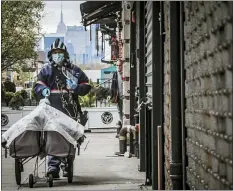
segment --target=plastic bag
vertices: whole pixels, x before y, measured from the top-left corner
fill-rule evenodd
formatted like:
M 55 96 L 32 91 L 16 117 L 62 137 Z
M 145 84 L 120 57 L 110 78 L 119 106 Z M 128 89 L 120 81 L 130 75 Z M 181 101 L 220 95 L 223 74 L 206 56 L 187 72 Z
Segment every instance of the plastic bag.
M 62 135 L 67 141 L 74 145 L 75 149 L 77 146 L 77 142 L 84 134 L 84 127 L 76 121 L 71 118 L 60 111 L 52 107 L 47 103 L 46 99 L 44 99 L 44 100 L 40 102 L 39 106 L 35 108 L 32 112 L 23 118 L 18 121 L 13 125 L 3 134 L 2 133 L 2 138 L 7 141 L 6 147 L 7 146 L 8 147 L 12 142 L 17 137 L 24 132 L 28 130 L 35 131 L 55 131 Z

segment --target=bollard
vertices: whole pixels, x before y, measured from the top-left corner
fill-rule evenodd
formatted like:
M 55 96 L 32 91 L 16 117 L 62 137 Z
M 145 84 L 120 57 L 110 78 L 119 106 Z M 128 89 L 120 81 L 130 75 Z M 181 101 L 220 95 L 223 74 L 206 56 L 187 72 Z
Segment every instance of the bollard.
M 119 142 L 120 154 L 124 154 L 126 152 L 127 148 L 126 140 L 126 136 L 120 136 L 119 138 Z
M 127 127 L 123 127 L 123 129 L 122 127 L 119 133 L 119 144 L 120 154 L 124 154 L 127 150 Z

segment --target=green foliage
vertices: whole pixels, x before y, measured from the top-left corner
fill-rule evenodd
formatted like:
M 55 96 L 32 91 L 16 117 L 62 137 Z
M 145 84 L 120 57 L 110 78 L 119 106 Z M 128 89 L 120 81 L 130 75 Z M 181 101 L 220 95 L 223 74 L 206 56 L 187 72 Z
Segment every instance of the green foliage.
M 10 100 L 14 97 L 14 93 L 12 92 L 5 92 L 5 101 L 7 105 L 9 104 Z
M 23 72 L 22 69 L 15 65 L 17 67 L 18 67 L 17 71 L 19 78 L 20 79 L 14 79 L 14 81 L 20 82 L 22 84 L 26 81 L 31 81 L 33 78 L 33 72 Z
M 90 91 L 87 95 L 83 96 L 78 96 L 79 104 L 80 102 L 81 107 L 95 107 L 96 97 L 94 88 L 95 82 L 94 84 L 92 80 L 89 80 L 89 85 L 92 87 Z
M 105 88 L 101 86 L 98 88 L 97 87 L 95 91 L 96 95 L 96 99 L 99 101 L 101 101 L 108 98 L 109 95 L 110 97 L 111 93 L 111 89 L 109 88 Z
M 13 94 L 16 90 L 16 87 L 14 83 L 10 81 L 9 82 L 5 82 L 3 83 L 4 87 L 4 91 L 7 92 L 13 92 Z
M 35 88 L 36 82 L 33 86 L 31 91 L 32 99 L 33 100 L 39 101 L 39 100 L 36 95 L 34 90 Z
M 13 109 L 19 109 L 20 106 L 24 106 L 24 99 L 25 101 L 28 97 L 27 92 L 24 90 L 22 90 L 15 93 L 11 92 L 5 92 L 4 101 L 6 102 L 7 106 L 9 106 Z
M 80 107 L 95 107 L 96 96 L 95 98 L 95 96 L 91 97 L 90 97 L 87 95 L 82 97 L 80 96 L 78 97 L 80 105 L 82 106 Z
M 10 107 L 14 110 L 19 110 L 21 106 L 24 106 L 24 100 L 20 93 L 16 92 L 18 93 L 15 93 L 14 97 L 11 99 L 9 103 L 9 107 Z
M 2 86 L 1 93 L 1 101 L 4 102 L 5 100 L 5 92 Z
M 12 67 L 15 69 L 21 68 L 21 67 L 25 66 L 26 62 L 31 59 L 34 59 L 36 56 L 34 49 L 36 46 L 38 41 L 41 37 L 40 28 L 40 21 L 42 17 L 41 13 L 44 7 L 44 3 L 41 1 L 1 1 L 2 15 L 2 28 L 1 35 L 2 39 L 1 44 L 1 60 L 2 58 L 1 67 L 2 71 L 9 67 L 14 65 L 16 68 Z
M 27 99 L 28 97 L 27 92 L 24 90 L 22 90 L 17 92 L 16 91 L 15 96 L 19 95 L 22 96 L 23 99 Z

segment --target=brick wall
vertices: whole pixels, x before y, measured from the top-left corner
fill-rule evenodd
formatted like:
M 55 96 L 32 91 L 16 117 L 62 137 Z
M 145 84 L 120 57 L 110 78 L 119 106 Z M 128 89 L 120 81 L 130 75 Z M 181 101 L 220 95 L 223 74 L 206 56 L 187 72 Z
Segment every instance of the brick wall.
M 233 189 L 232 143 L 232 3 L 228 2 L 185 2 L 185 20 L 184 31 L 186 48 L 185 53 L 185 58 L 186 80 L 185 84 L 186 94 L 186 104 L 185 125 L 187 129 L 187 153 L 188 157 L 187 178 L 187 182 L 191 189 Z
M 185 119 L 185 126 L 187 130 L 187 153 L 188 158 L 187 175 L 187 182 L 191 189 L 233 189 L 232 142 L 232 62 L 233 58 L 232 51 L 232 2 L 184 2 L 185 18 L 184 28 L 185 50 L 185 70 L 186 74 L 185 89 L 186 104 Z M 164 123 L 165 145 L 165 179 L 166 189 L 171 189 L 170 178 L 171 128 L 170 91 L 170 36 L 169 23 L 170 21 L 169 12 L 170 2 L 164 2 L 164 22 L 165 28 L 164 59 Z

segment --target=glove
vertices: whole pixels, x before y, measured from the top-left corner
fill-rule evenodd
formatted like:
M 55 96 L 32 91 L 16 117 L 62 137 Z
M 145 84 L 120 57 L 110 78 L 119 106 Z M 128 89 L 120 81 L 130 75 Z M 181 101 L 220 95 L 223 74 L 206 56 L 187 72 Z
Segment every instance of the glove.
M 66 81 L 68 88 L 69 89 L 73 90 L 77 88 L 78 85 L 72 80 L 68 79 L 66 79 Z
M 50 95 L 50 89 L 48 88 L 46 88 L 42 90 L 42 94 L 45 98 L 46 97 Z
M 85 126 L 88 120 L 88 112 L 86 111 L 84 111 L 80 114 L 80 118 L 78 122 L 83 126 Z

